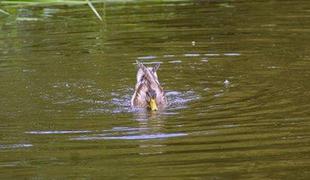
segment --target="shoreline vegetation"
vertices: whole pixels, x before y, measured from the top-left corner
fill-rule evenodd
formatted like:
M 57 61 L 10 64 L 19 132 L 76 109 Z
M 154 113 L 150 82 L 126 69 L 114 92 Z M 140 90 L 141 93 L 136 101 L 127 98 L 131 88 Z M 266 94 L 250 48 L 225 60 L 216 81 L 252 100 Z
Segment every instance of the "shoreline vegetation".
M 101 21 L 103 21 L 103 17 L 99 14 L 97 10 L 93 4 L 102 3 L 105 10 L 105 7 L 106 3 L 117 3 L 138 2 L 162 2 L 166 1 L 168 2 L 187 1 L 185 0 L 141 0 L 143 1 L 135 0 L 2 0 L 4 1 L 0 1 L 0 16 L 3 15 L 10 16 L 11 14 L 10 12 L 3 8 L 5 5 L 10 6 L 26 6 L 24 5 L 31 6 L 54 5 L 82 5 L 87 4 L 93 12 L 97 18 Z
M 0 0 L 0 5 L 7 5 L 11 4 L 16 5 L 24 5 L 22 4 L 29 5 L 35 5 L 54 4 L 62 4 L 73 5 L 86 4 L 88 3 L 87 0 L 2 0 L 1 2 Z M 187 0 L 89 0 L 90 1 L 93 3 L 117 3 L 136 2 L 174 2 L 189 1 Z
M 26 5 L 30 6 L 47 5 L 80 5 L 87 4 L 93 12 L 97 18 L 101 21 L 103 21 L 103 19 L 94 6 L 93 3 L 103 3 L 103 7 L 105 8 L 105 3 L 108 2 L 113 2 L 110 0 L 5 0 L 0 2 L 0 5 L 15 5 L 19 6 Z M 5 15 L 10 16 L 11 14 L 5 10 L 1 8 L 0 9 L 0 14 L 4 14 Z M 120 2 L 120 0 L 115 0 L 118 1 Z

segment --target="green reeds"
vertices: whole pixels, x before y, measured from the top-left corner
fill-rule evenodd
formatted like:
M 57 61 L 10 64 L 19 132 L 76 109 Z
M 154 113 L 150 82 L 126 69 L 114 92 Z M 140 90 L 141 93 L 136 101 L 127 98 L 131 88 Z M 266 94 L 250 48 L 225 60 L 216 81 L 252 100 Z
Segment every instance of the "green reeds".
M 7 15 L 11 15 L 9 13 L 1 9 L 0 8 L 0 13 Z

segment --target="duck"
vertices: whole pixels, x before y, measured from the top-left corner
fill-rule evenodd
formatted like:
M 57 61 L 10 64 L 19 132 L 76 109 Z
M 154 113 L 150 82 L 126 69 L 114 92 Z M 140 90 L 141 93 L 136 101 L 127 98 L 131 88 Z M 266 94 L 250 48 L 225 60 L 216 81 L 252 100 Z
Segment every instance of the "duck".
M 157 72 L 160 66 L 160 63 L 156 63 L 153 67 L 149 67 L 145 66 L 142 62 L 136 61 L 137 66 L 138 68 L 136 78 L 137 81 L 135 86 L 135 90 L 133 95 L 131 99 L 131 106 L 134 108 L 144 108 L 148 109 L 152 111 L 157 111 L 166 107 L 168 103 L 163 89 L 159 82 Z

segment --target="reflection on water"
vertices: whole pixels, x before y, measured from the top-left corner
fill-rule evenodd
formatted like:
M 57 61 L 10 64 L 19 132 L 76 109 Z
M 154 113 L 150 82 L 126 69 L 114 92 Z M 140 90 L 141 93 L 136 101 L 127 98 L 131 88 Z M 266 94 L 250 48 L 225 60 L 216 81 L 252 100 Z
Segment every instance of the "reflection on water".
M 0 144 L 0 149 L 12 149 L 21 148 L 25 148 L 32 147 L 32 144 L 10 144 L 4 145 L 6 144 Z
M 89 136 L 91 137 L 84 136 L 70 139 L 73 140 L 114 140 L 112 139 L 117 140 L 139 140 L 156 139 L 161 139 L 175 137 L 185 136 L 188 134 L 182 133 L 173 133 L 169 134 L 149 134 L 133 135 L 115 136 L 107 136 L 104 134 L 99 134 L 96 136 Z
M 60 131 L 34 131 L 24 132 L 27 134 L 36 134 L 40 135 L 49 134 L 75 134 L 79 133 L 77 134 L 84 133 L 89 133 L 92 131 L 82 130 L 84 131 L 80 130 L 75 131 L 73 130 L 64 130 Z
M 58 179 L 69 179 L 103 177 L 107 179 L 264 179 L 309 179 L 310 128 L 309 123 L 310 86 L 309 81 L 310 56 L 309 51 L 309 1 L 199 1 L 106 3 L 105 22 L 100 23 L 87 6 L 82 5 L 68 6 L 62 5 L 34 6 L 0 6 L 4 10 L 10 12 L 11 16 L 0 16 L 0 120 L 0 163 L 1 179 L 44 179 L 52 177 Z M 146 64 L 161 63 L 158 74 L 170 104 L 164 111 L 153 112 L 130 108 L 130 100 L 134 90 L 136 70 L 136 59 Z M 101 4 L 97 2 L 96 7 L 101 10 Z

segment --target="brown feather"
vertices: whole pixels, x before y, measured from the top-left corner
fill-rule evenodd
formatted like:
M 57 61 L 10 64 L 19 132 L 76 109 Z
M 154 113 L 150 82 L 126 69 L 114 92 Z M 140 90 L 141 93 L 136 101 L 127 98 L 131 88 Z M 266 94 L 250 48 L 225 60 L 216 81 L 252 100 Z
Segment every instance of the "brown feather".
M 148 107 L 148 101 L 147 92 L 151 91 L 152 90 L 156 92 L 156 98 L 157 106 L 159 106 L 159 108 L 164 108 L 167 104 L 167 100 L 164 93 L 163 89 L 159 83 L 156 71 L 158 70 L 160 64 L 156 64 L 153 68 L 149 68 L 137 61 L 138 66 L 139 68 L 137 74 L 137 82 L 135 87 L 135 91 L 132 98 L 131 103 L 132 107 L 139 107 L 144 108 Z

